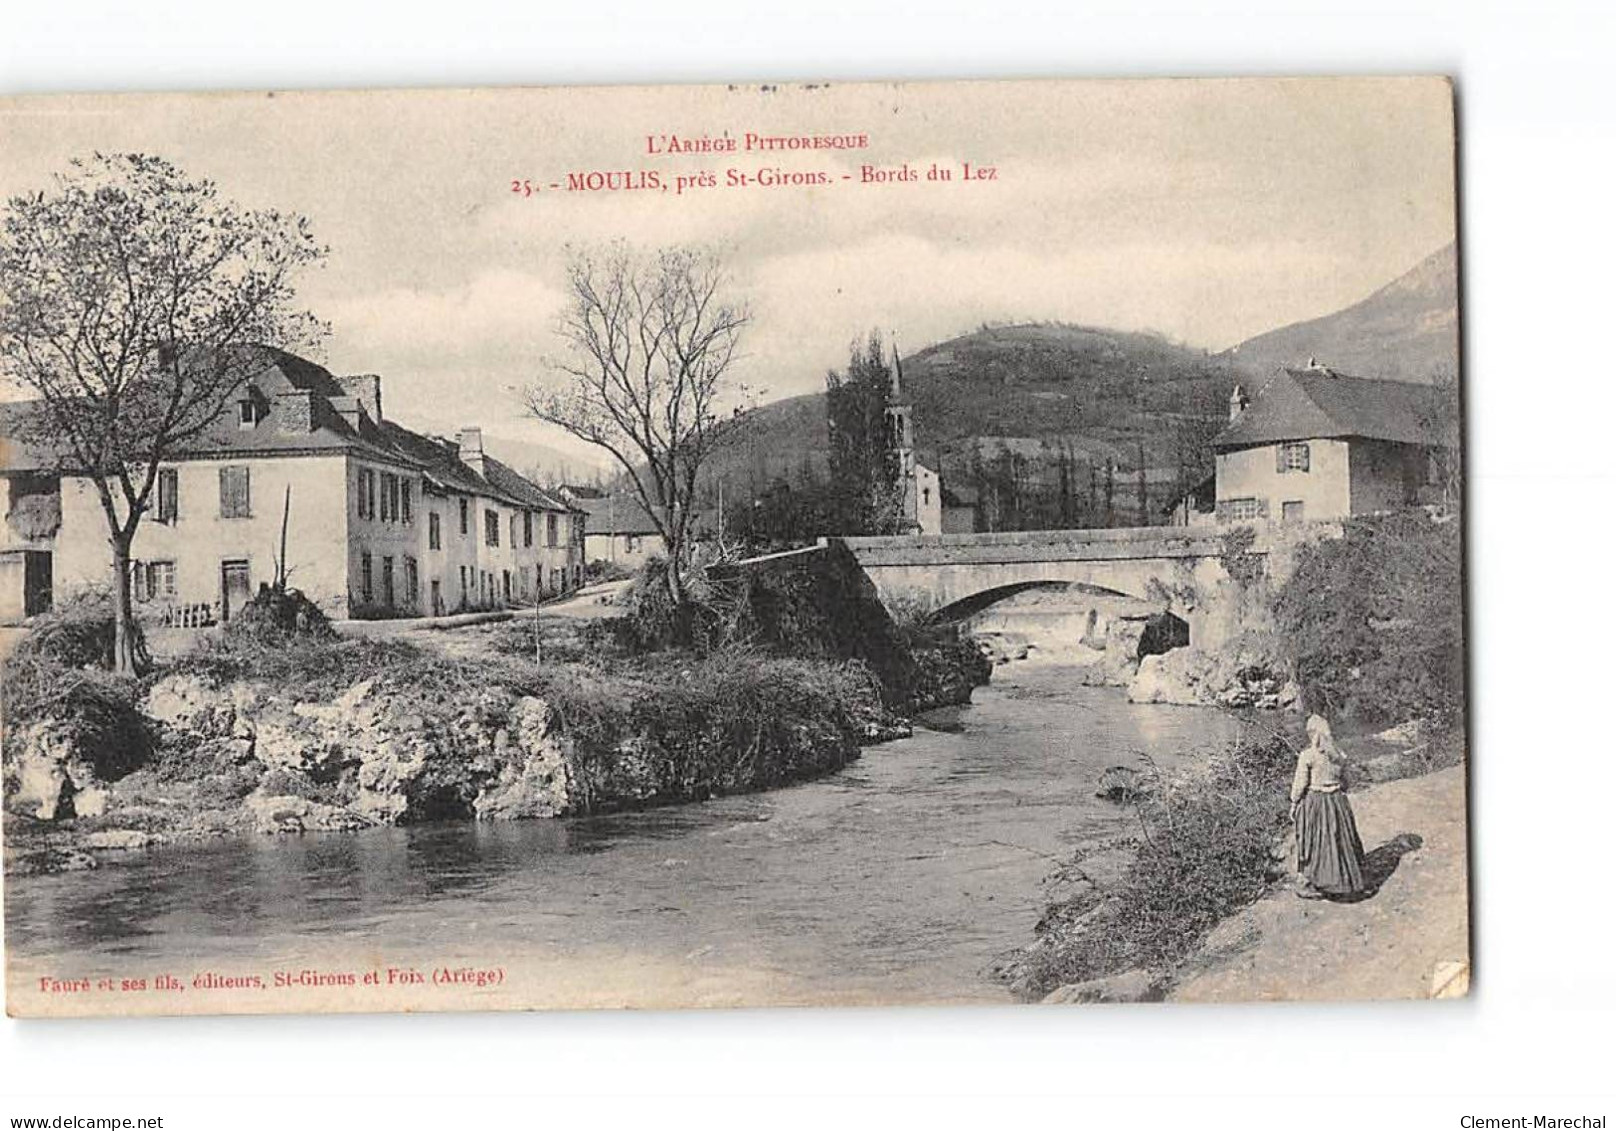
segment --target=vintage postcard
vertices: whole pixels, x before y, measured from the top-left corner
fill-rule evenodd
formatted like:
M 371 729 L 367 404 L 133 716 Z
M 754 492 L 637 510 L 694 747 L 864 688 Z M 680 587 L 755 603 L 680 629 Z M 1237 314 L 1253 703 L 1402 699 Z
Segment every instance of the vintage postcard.
M 0 100 L 0 430 L 6 1007 L 14 1016 L 947 1003 L 1417 999 L 1463 996 L 1469 984 L 1461 414 L 1453 92 L 1443 77 L 27 96 Z

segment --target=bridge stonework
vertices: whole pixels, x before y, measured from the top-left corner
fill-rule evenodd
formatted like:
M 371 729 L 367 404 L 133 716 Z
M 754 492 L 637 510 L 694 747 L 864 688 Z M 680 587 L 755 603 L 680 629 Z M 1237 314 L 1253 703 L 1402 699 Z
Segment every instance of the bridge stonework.
M 888 605 L 897 600 L 922 598 L 940 608 L 999 589 L 1009 590 L 1039 582 L 1082 583 L 1150 602 L 1161 592 L 1150 584 L 1157 580 L 1171 593 L 1204 589 L 1226 577 L 1221 567 L 1222 541 L 1218 535 L 1180 527 L 1127 528 L 847 538 L 843 540 Z M 1193 639 L 1204 610 L 1165 601 L 1162 606 L 1190 624 Z

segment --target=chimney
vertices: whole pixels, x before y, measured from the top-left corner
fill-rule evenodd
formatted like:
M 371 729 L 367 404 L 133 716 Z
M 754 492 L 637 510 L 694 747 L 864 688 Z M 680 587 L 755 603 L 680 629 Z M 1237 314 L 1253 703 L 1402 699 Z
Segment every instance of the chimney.
M 456 435 L 461 460 L 479 475 L 483 475 L 485 464 L 481 427 L 464 427 Z
M 1232 390 L 1229 400 L 1229 421 L 1234 421 L 1248 405 L 1249 400 L 1241 385 L 1237 383 Z
M 381 399 L 381 379 L 376 373 L 339 378 L 339 383 L 346 394 L 357 399 L 374 424 L 379 424 L 383 421 Z
M 291 389 L 277 393 L 275 399 L 275 418 L 281 431 L 291 434 L 308 434 L 314 430 L 312 395 L 308 390 Z

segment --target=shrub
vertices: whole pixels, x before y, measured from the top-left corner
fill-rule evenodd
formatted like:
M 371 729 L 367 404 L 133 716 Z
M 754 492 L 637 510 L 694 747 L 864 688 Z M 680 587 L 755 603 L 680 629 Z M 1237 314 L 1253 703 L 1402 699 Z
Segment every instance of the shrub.
M 304 774 L 277 767 L 269 770 L 260 779 L 256 780 L 253 787 L 266 796 L 291 796 L 327 804 L 340 804 L 342 800 L 337 789 L 332 784 L 314 781 Z
M 1101 899 L 1090 889 L 1049 904 L 1039 925 L 1040 942 L 1026 952 L 1021 976 L 1029 992 L 1040 995 L 1060 985 L 1089 980 L 1137 968 L 1164 969 L 1184 959 L 1218 922 L 1259 898 L 1271 883 L 1272 848 L 1289 819 L 1288 785 L 1295 754 L 1283 739 L 1241 743 L 1211 757 L 1193 773 L 1173 779 L 1152 771 L 1134 803 L 1140 834 L 1129 842 L 1137 853 L 1118 884 Z M 1080 857 L 1066 865 L 1066 879 L 1081 872 Z
M 225 626 L 223 635 L 233 638 L 250 638 L 269 644 L 279 644 L 293 638 L 332 639 L 336 634 L 324 612 L 299 590 L 266 587 L 243 605 L 240 610 Z
M 110 666 L 114 650 L 115 620 L 111 594 L 103 589 L 89 589 L 75 592 L 31 620 L 28 633 L 17 644 L 14 654 L 39 656 L 66 667 Z M 143 664 L 147 659 L 145 643 L 137 622 L 135 648 L 137 657 Z
M 176 659 L 167 671 L 196 675 L 216 685 L 238 680 L 261 680 L 272 684 L 289 698 L 317 701 L 335 696 L 361 679 L 394 675 L 410 678 L 414 668 L 435 658 L 416 646 L 400 640 L 363 638 L 348 640 L 333 637 L 297 636 L 281 640 L 244 633 L 205 639 L 199 648 Z
M 623 803 L 698 799 L 764 788 L 838 769 L 855 758 L 867 725 L 882 714 L 879 686 L 863 666 L 767 657 L 736 648 L 674 666 L 662 661 L 633 673 L 606 674 L 588 669 L 562 669 L 548 676 L 544 693 L 572 742 L 574 766 L 586 811 Z
M 115 780 L 148 762 L 153 750 L 152 737 L 137 706 L 141 686 L 137 680 L 95 667 L 71 667 L 44 651 L 19 647 L 4 663 L 5 723 L 11 733 L 38 721 L 55 720 L 102 779 Z
M 585 579 L 591 583 L 606 582 L 626 579 L 633 576 L 633 571 L 620 563 L 606 559 L 594 559 L 587 563 L 585 570 Z
M 1275 611 L 1309 709 L 1378 726 L 1423 718 L 1446 728 L 1462 719 L 1464 699 L 1462 600 L 1462 541 L 1458 522 L 1438 522 L 1417 511 L 1348 521 L 1343 537 L 1303 548 L 1294 572 L 1276 597 Z
M 722 645 L 731 635 L 720 626 L 721 612 L 713 603 L 714 594 L 701 573 L 693 573 L 687 580 L 687 599 L 683 607 L 674 602 L 667 586 L 668 569 L 674 568 L 665 556 L 655 556 L 646 561 L 621 599 L 626 614 L 614 622 L 613 628 L 620 646 L 629 651 L 643 653 L 688 646 L 700 651 L 709 651 Z
M 252 765 L 219 767 L 213 772 L 204 775 L 195 782 L 193 797 L 198 804 L 206 808 L 232 808 L 255 789 L 260 784 L 260 775 Z

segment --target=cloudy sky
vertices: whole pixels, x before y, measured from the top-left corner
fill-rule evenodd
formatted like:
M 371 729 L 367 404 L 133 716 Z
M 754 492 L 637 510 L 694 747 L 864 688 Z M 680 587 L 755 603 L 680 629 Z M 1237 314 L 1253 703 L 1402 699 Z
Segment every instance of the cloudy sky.
M 513 388 L 542 377 L 544 356 L 555 354 L 565 246 L 622 237 L 646 246 L 695 241 L 721 247 L 754 313 L 741 378 L 768 399 L 821 389 L 825 370 L 845 361 L 848 340 L 874 326 L 896 332 L 906 353 L 992 321 L 1051 319 L 1125 329 L 1149 329 L 1215 351 L 1282 324 L 1331 312 L 1366 295 L 1454 237 L 1452 124 L 1449 88 L 1437 80 L 1317 80 L 923 84 L 764 88 L 614 88 L 0 100 L 0 194 L 40 191 L 72 157 L 96 150 L 158 152 L 244 204 L 302 211 L 332 254 L 300 289 L 305 302 L 333 327 L 322 360 L 338 373 L 381 372 L 386 412 L 410 425 L 443 432 L 476 422 L 500 438 L 566 446 L 554 430 L 521 419 Z M 826 171 L 825 187 L 720 187 L 697 192 L 550 192 L 572 172 L 657 169 L 663 177 L 730 170 Z M 648 156 L 647 135 L 718 136 L 865 133 L 867 150 Z M 863 185 L 859 165 L 955 168 L 965 161 L 997 169 L 994 181 Z M 511 193 L 520 178 L 542 187 L 531 197 Z

